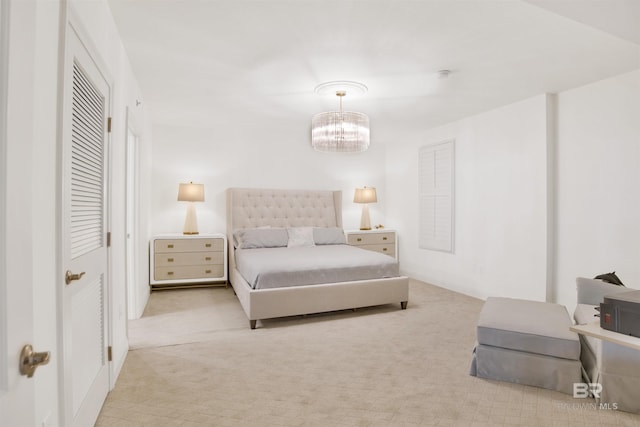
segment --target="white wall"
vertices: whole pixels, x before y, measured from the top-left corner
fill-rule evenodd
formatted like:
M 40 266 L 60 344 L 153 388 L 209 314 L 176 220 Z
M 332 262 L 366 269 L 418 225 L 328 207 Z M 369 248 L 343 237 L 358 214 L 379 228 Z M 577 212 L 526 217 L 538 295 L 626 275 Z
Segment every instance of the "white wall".
M 615 270 L 628 286 L 640 288 L 640 190 L 640 70 L 550 96 L 540 96 L 436 128 L 405 135 L 410 144 L 389 151 L 386 164 L 388 201 L 386 215 L 391 226 L 399 229 L 401 270 L 406 274 L 453 290 L 482 298 L 495 295 L 553 301 L 563 304 L 572 312 L 576 302 L 575 277 L 589 277 Z M 419 249 L 417 239 L 417 151 L 420 145 L 456 138 L 456 179 L 455 254 L 449 254 Z
M 546 295 L 547 233 L 547 173 L 546 168 L 547 138 L 546 95 L 537 97 L 471 117 L 449 125 L 406 135 L 406 143 L 387 153 L 387 216 L 390 226 L 398 229 L 401 270 L 407 275 L 464 293 L 482 298 L 493 295 L 544 300 Z M 453 254 L 422 249 L 418 248 L 418 169 L 417 154 L 420 146 L 455 138 L 455 250 Z
M 555 277 L 558 301 L 569 306 L 575 305 L 575 276 L 590 277 L 615 270 L 626 286 L 640 288 L 640 70 L 633 72 L 558 94 L 557 165 L 557 256 Z
M 262 117 L 241 116 L 238 123 L 229 123 L 224 126 L 203 126 L 185 128 L 158 125 L 154 126 L 152 194 L 152 229 L 154 234 L 182 232 L 186 209 L 185 203 L 176 202 L 178 183 L 191 181 L 205 184 L 205 202 L 196 204 L 200 233 L 211 232 L 225 233 L 226 224 L 225 209 L 225 189 L 231 187 L 343 190 L 343 220 L 345 228 L 359 228 L 361 207 L 353 203 L 354 188 L 364 186 L 377 187 L 379 203 L 370 205 L 372 224 L 384 223 L 384 205 L 386 200 L 384 167 L 385 157 L 385 146 L 373 133 L 370 149 L 363 153 L 319 153 L 310 147 L 310 117 L 305 116 L 280 122 Z

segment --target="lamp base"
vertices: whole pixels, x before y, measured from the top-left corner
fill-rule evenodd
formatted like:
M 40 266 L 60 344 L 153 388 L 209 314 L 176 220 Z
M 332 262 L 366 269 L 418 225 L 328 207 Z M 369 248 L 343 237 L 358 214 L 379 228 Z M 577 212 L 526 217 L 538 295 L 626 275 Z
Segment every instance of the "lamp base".
M 360 226 L 360 230 L 371 230 L 370 218 L 368 204 L 364 203 L 362 207 L 361 221 Z
M 197 221 L 195 206 L 194 202 L 189 202 L 187 208 L 187 212 L 184 225 L 183 232 L 184 235 L 195 235 L 199 234 L 198 228 Z

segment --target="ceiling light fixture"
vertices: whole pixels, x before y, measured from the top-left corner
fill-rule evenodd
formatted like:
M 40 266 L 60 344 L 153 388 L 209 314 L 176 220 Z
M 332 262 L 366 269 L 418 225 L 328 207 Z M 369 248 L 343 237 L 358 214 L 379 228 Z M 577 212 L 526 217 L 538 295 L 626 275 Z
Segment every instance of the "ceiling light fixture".
M 340 101 L 339 111 L 321 112 L 312 117 L 312 146 L 315 150 L 325 152 L 362 152 L 368 149 L 370 141 L 369 119 L 367 115 L 359 112 L 343 111 L 342 104 L 342 99 L 347 93 L 348 89 L 361 93 L 366 93 L 367 87 L 361 83 L 346 81 L 337 81 L 320 84 L 315 88 L 315 92 L 322 95 L 327 94 L 333 91 Z

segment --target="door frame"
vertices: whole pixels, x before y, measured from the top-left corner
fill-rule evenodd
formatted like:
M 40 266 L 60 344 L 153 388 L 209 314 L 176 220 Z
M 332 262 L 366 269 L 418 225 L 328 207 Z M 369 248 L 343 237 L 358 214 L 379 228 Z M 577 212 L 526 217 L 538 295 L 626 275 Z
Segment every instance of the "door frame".
M 137 319 L 138 295 L 138 290 L 135 284 L 138 277 L 138 265 L 139 217 L 139 147 L 140 133 L 131 107 L 126 106 L 125 139 L 125 251 L 127 319 Z M 130 135 L 134 136 L 133 147 L 131 145 Z
M 64 135 L 70 124 L 66 121 L 70 118 L 65 115 L 65 106 L 67 102 L 68 85 L 72 83 L 70 76 L 73 66 L 73 56 L 70 52 L 70 38 L 73 31 L 84 47 L 109 87 L 109 93 L 108 101 L 105 106 L 108 118 L 112 116 L 114 91 L 114 80 L 105 61 L 78 17 L 68 2 L 64 2 L 62 14 L 64 23 L 62 41 L 64 49 L 60 75 L 61 94 L 60 99 L 58 158 L 57 185 L 59 191 L 57 213 L 57 243 L 58 251 L 61 255 L 64 248 L 64 209 L 63 196 L 67 190 L 64 187 Z M 73 425 L 73 404 L 72 385 L 66 372 L 67 356 L 65 315 L 61 312 L 65 309 L 65 284 L 63 278 L 66 268 L 63 257 L 59 256 L 57 262 L 58 266 L 57 297 L 58 313 L 57 338 L 60 357 L 58 359 L 59 403 L 59 418 L 62 425 Z M 105 145 L 104 197 L 105 233 L 109 232 L 111 224 L 111 133 L 107 133 Z M 110 245 L 107 245 L 107 259 L 104 302 L 105 300 L 105 321 L 107 345 L 112 347 L 111 294 L 112 296 L 111 270 L 112 266 Z M 113 372 L 113 361 L 108 361 L 109 388 L 112 388 L 114 383 Z M 99 402 L 100 408 L 104 402 Z
M 7 87 L 8 75 L 8 53 L 9 7 L 11 0 L 2 0 L 0 4 L 0 398 L 8 391 L 8 374 L 7 345 L 8 333 L 7 326 L 7 306 L 6 247 L 6 219 L 5 215 L 6 209 L 6 185 L 7 181 L 6 144 L 7 103 L 8 99 Z

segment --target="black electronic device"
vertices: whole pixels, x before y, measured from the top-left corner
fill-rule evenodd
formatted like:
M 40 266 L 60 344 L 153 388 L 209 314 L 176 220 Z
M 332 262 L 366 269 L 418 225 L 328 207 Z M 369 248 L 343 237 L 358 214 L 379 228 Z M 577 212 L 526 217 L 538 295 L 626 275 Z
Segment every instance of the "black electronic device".
M 604 329 L 636 337 L 640 337 L 640 290 L 623 292 L 610 295 L 604 297 L 604 302 L 600 304 L 600 326 Z

